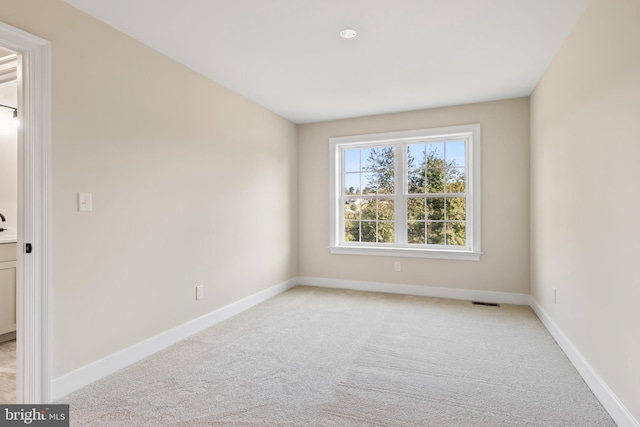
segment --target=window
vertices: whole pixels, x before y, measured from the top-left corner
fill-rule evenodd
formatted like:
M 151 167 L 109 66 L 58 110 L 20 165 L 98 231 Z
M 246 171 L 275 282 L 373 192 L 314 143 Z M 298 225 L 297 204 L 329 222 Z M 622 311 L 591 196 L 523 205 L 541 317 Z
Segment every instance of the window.
M 331 195 L 331 232 L 330 245 L 332 253 L 423 257 L 480 260 L 480 229 L 479 166 L 480 124 L 441 128 L 330 138 Z

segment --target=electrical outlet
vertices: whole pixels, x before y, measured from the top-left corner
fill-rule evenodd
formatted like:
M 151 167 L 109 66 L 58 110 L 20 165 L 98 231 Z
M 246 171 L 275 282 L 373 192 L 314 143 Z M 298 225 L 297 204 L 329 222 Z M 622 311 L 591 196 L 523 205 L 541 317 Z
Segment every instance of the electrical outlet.
M 394 267 L 394 268 L 396 272 L 400 272 L 401 270 L 401 263 L 400 261 L 396 261 Z
M 203 285 L 199 285 L 197 286 L 196 287 L 196 300 L 199 300 L 204 298 L 204 287 Z

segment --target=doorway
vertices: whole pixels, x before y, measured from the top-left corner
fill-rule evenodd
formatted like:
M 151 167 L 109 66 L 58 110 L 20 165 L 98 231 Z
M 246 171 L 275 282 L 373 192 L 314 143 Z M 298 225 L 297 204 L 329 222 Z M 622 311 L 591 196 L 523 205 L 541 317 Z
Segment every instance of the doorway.
M 13 52 L 0 49 L 0 403 L 16 403 L 16 301 L 17 241 L 18 197 L 17 172 L 18 160 L 17 152 L 18 146 L 17 119 L 15 118 L 17 111 L 17 55 Z
M 17 63 L 16 71 L 17 93 L 18 145 L 17 162 L 18 184 L 16 238 L 16 381 L 16 403 L 49 403 L 50 393 L 49 321 L 51 269 L 50 254 L 50 185 L 50 43 L 45 40 L 4 23 L 0 22 L 0 48 L 15 52 Z

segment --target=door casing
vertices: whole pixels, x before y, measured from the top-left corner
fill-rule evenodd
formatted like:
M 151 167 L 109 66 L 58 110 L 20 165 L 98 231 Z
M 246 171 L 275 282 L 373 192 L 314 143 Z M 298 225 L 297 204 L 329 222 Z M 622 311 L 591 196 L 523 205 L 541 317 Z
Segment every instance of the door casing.
M 16 301 L 17 315 L 17 402 L 26 404 L 49 403 L 51 382 L 50 353 L 51 225 L 51 83 L 50 42 L 4 23 L 0 22 L 0 46 L 15 51 L 18 55 L 17 81 L 18 91 L 18 117 L 20 124 L 18 131 L 18 239 Z M 25 250 L 28 243 L 32 249 L 29 254 Z

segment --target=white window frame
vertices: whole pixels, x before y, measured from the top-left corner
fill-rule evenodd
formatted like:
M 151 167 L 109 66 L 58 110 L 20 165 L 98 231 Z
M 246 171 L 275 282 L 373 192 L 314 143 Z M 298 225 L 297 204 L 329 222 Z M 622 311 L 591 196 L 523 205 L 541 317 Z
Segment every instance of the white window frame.
M 336 137 L 330 138 L 330 251 L 334 254 L 369 255 L 467 260 L 479 261 L 481 255 L 480 234 L 480 124 L 465 125 L 383 133 Z M 445 246 L 408 244 L 406 228 L 406 205 L 404 201 L 407 196 L 407 145 L 411 143 L 430 142 L 441 140 L 449 140 L 453 138 L 466 139 L 466 172 L 467 176 L 466 195 L 467 199 L 466 222 L 466 246 Z M 341 204 L 343 172 L 342 154 L 345 149 L 350 148 L 382 145 L 395 145 L 395 189 L 394 202 L 395 234 L 394 243 L 377 243 L 347 242 L 343 241 L 344 219 L 344 208 Z

